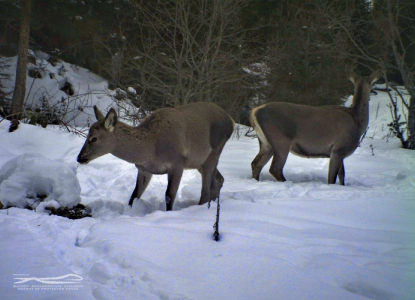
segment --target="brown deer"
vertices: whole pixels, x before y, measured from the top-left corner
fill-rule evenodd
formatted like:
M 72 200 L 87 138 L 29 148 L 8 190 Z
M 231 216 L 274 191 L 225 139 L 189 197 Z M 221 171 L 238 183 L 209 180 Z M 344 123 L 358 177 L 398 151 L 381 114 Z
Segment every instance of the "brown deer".
M 270 172 L 277 180 L 282 182 L 286 180 L 283 174 L 283 169 L 289 152 L 299 156 L 310 158 L 325 157 L 329 158 L 328 184 L 335 184 L 338 175 L 341 186 L 345 184 L 345 170 L 343 160 L 354 152 L 358 145 L 360 138 L 367 128 L 369 117 L 369 110 L 368 103 L 372 85 L 381 75 L 381 70 L 374 71 L 369 77 L 361 77 L 355 74 L 351 68 L 347 70 L 349 80 L 354 84 L 353 104 L 349 107 L 335 106 L 322 106 L 318 107 L 280 102 L 268 103 L 253 109 L 250 116 L 250 121 L 257 134 L 260 148 L 259 153 L 251 163 L 253 179 L 259 180 L 260 171 L 273 155 Z
M 78 163 L 85 164 L 103 155 L 110 153 L 119 158 L 136 165 L 138 172 L 135 188 L 128 203 L 131 207 L 135 198 L 140 198 L 148 186 L 153 174 L 168 174 L 168 186 L 165 194 L 166 210 L 172 210 L 174 202 L 184 169 L 198 169 L 202 176 L 202 185 L 200 201 L 200 205 L 217 198 L 224 181 L 223 177 L 217 169 L 219 157 L 225 144 L 232 134 L 234 127 L 234 121 L 223 109 L 213 103 L 199 103 L 187 104 L 177 108 L 161 108 L 148 116 L 136 127 L 132 127 L 117 120 L 117 113 L 112 107 L 105 117 L 94 105 L 94 111 L 98 121 L 91 126 L 86 141 L 77 158 Z

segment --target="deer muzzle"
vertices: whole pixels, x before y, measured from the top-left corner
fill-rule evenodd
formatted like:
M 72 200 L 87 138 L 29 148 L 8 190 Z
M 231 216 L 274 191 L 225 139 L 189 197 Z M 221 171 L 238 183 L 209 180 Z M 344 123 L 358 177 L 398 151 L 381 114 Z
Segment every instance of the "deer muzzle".
M 89 161 L 89 159 L 85 156 L 81 154 L 79 154 L 77 158 L 77 162 L 81 164 L 87 164 Z

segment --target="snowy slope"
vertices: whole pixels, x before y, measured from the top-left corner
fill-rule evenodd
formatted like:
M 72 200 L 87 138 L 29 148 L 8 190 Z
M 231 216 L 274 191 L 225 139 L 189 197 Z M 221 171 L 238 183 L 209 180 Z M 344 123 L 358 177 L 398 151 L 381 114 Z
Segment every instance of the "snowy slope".
M 50 107 L 61 108 L 66 112 L 66 122 L 73 126 L 83 127 L 92 120 L 93 113 L 92 106 L 98 104 L 101 109 L 106 109 L 113 105 L 113 100 L 111 96 L 115 94 L 113 90 L 108 90 L 108 83 L 101 77 L 84 68 L 59 60 L 53 64 L 47 61 L 49 55 L 40 51 L 34 52 L 30 51 L 30 55 L 33 62 L 28 64 L 28 71 L 38 74 L 34 77 L 27 76 L 26 87 L 25 107 L 34 110 L 39 109 L 42 105 L 42 100 L 46 100 L 45 104 Z M 17 57 L 5 58 L 0 56 L 0 62 L 8 67 L 4 72 L 10 75 L 11 79 L 3 82 L 5 86 L 5 92 L 13 92 L 16 69 Z M 73 95 L 67 94 L 64 90 L 68 83 L 71 87 Z M 79 111 L 79 107 L 84 108 Z M 62 101 L 63 105 L 59 105 Z
M 165 212 L 163 200 L 167 181 L 165 176 L 155 176 L 141 199 L 135 201 L 133 208 L 126 206 L 135 183 L 136 168 L 108 154 L 84 166 L 77 166 L 76 157 L 85 139 L 49 127 L 45 129 L 23 124 L 15 133 L 7 133 L 8 121 L 0 122 L 0 168 L 12 159 L 26 153 L 38 153 L 50 160 L 67 164 L 75 169 L 81 189 L 81 202 L 92 207 L 93 218 L 73 220 L 18 208 L 0 210 L 0 293 L 2 299 L 138 299 L 382 299 L 415 300 L 415 152 L 399 148 L 399 142 L 393 138 L 385 138 L 390 117 L 386 96 L 381 93 L 370 100 L 371 119 L 365 140 L 352 156 L 345 160 L 346 186 L 327 185 L 328 159 L 305 159 L 290 155 L 285 168 L 286 183 L 276 182 L 265 167 L 259 182 L 251 179 L 250 163 L 259 150 L 257 140 L 247 137 L 233 138 L 227 143 L 220 160 L 219 169 L 226 179 L 221 195 L 221 242 L 214 242 L 212 236 L 217 204 L 210 208 L 196 205 L 200 196 L 201 180 L 198 171 L 185 171 L 173 212 Z M 75 283 L 40 283 L 66 275 L 72 275 L 64 280 L 83 278 Z M 59 176 L 60 170 L 49 171 L 48 177 Z M 21 284 L 17 278 L 33 278 Z

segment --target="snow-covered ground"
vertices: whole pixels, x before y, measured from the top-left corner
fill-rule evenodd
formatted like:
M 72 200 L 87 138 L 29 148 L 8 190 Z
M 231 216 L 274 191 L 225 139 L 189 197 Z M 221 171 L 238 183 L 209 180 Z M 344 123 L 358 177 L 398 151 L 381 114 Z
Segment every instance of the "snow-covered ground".
M 48 62 L 49 55 L 39 51 L 36 52 L 30 51 L 31 61 L 36 63 L 28 63 L 28 72 L 36 76 L 27 76 L 26 87 L 25 107 L 35 111 L 41 109 L 50 113 L 53 111 L 61 111 L 66 113 L 65 122 L 72 126 L 83 127 L 94 121 L 92 106 L 96 104 L 103 110 L 108 109 L 112 106 L 117 108 L 112 97 L 116 92 L 108 89 L 108 83 L 101 77 L 84 68 L 59 60 L 53 63 Z M 13 92 L 16 69 L 17 57 L 5 58 L 0 56 L 0 63 L 8 67 L 3 72 L 10 75 L 11 80 L 4 80 L 5 92 Z M 134 108 L 129 105 L 125 105 L 129 110 Z M 129 113 L 134 113 L 134 111 L 129 111 Z
M 135 184 L 136 168 L 108 154 L 86 165 L 77 165 L 76 157 L 85 139 L 50 127 L 43 128 L 22 124 L 16 132 L 8 133 L 8 121 L 0 122 L 0 200 L 6 202 L 14 189 L 21 193 L 26 202 L 41 194 L 53 194 L 48 200 L 51 205 L 70 204 L 78 201 L 92 208 L 92 218 L 73 220 L 47 214 L 43 207 L 34 211 L 18 208 L 0 209 L 0 299 L 7 299 L 303 299 L 349 299 L 410 300 L 415 298 L 415 151 L 401 149 L 398 140 L 384 138 L 388 132 L 386 124 L 390 122 L 387 96 L 381 93 L 370 100 L 371 119 L 366 137 L 354 154 L 345 160 L 346 186 L 326 185 L 328 159 L 305 159 L 290 155 L 284 170 L 287 183 L 276 182 L 265 167 L 259 182 L 251 179 L 250 163 L 258 151 L 257 140 L 247 137 L 233 138 L 227 143 L 220 160 L 219 169 L 226 179 L 221 194 L 220 242 L 212 240 L 216 211 L 216 203 L 210 207 L 197 205 L 200 196 L 201 178 L 197 171 L 185 171 L 173 212 L 165 212 L 163 200 L 167 181 L 166 176 L 154 176 L 142 198 L 129 209 L 127 202 Z M 69 191 L 72 201 L 64 197 Z M 70 183 L 61 181 L 66 175 Z

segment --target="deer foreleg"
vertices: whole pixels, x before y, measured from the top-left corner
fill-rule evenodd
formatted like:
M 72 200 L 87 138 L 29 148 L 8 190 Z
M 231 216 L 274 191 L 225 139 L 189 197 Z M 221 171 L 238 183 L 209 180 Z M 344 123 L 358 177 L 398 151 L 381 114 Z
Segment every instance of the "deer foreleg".
M 153 174 L 150 173 L 144 170 L 140 167 L 136 165 L 138 171 L 135 189 L 134 190 L 131 196 L 129 202 L 129 204 L 131 207 L 135 198 L 140 198 L 146 189 L 148 185 L 151 180 Z
M 178 189 L 181 179 L 183 172 L 183 167 L 173 167 L 173 169 L 168 172 L 168 184 L 165 196 L 166 206 L 166 211 L 171 211 L 173 207 L 173 204 L 177 194 Z

